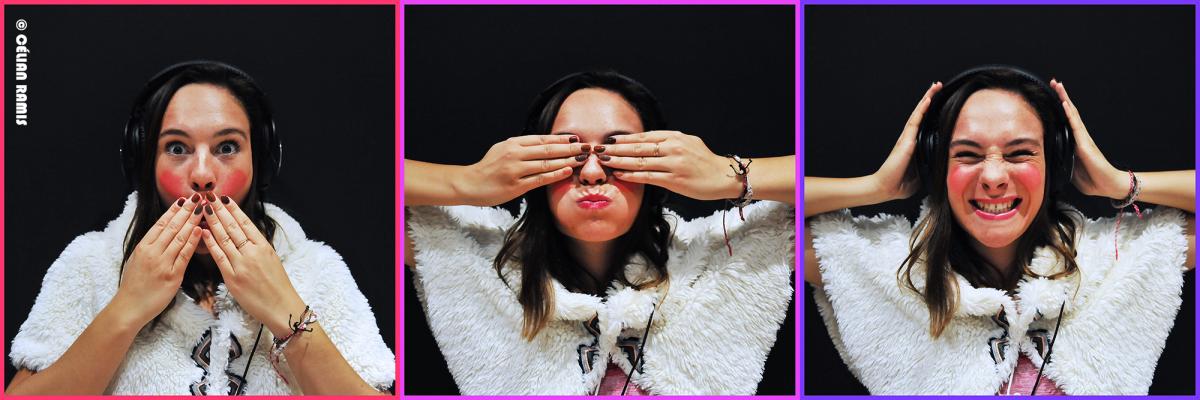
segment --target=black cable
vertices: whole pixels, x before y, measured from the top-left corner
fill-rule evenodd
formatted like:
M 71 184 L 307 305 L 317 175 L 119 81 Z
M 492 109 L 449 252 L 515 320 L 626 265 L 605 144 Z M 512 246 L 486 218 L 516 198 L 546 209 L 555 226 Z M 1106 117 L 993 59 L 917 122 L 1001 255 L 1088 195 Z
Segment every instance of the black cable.
M 656 306 L 655 305 L 650 314 L 642 340 L 639 349 L 637 357 L 633 364 L 632 364 L 625 383 L 622 390 L 621 395 L 624 397 L 633 373 L 638 367 L 643 360 L 644 352 L 644 347 L 650 331 Z
M 1060 308 L 1060 312 L 1058 317 L 1058 321 L 1056 321 L 1055 331 L 1048 346 L 1046 357 L 1043 361 L 1041 368 L 1039 369 L 1039 373 L 1030 395 L 1035 395 L 1037 387 L 1040 383 L 1041 378 L 1047 364 L 1049 364 L 1052 353 L 1053 346 L 1056 340 L 1056 339 L 1062 319 L 1063 311 L 1065 307 L 1065 299 Z M 1010 381 L 1009 385 L 1011 386 L 1012 382 Z
M 244 393 L 245 387 L 248 382 L 248 370 L 250 366 L 253 359 L 254 354 L 260 339 L 263 328 L 263 324 L 260 324 L 260 328 L 257 335 L 251 351 L 245 368 L 243 374 L 243 383 L 239 389 L 237 395 L 241 395 Z

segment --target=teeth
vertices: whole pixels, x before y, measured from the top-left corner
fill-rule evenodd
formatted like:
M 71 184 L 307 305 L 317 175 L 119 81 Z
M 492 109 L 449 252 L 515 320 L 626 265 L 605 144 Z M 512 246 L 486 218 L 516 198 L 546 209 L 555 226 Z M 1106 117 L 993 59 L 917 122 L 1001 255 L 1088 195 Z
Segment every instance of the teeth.
M 994 214 L 1000 214 L 1011 210 L 1014 203 L 1014 201 L 1010 201 L 1003 203 L 976 203 L 977 207 L 982 210 L 989 213 Z

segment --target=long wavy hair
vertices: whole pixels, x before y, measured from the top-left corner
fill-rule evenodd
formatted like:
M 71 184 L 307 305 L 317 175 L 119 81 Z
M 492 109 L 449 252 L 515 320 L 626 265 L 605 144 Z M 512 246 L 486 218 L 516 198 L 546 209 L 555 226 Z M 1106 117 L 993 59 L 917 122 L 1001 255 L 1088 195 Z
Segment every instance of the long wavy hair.
M 272 173 L 265 161 L 268 148 L 267 131 L 269 110 L 265 95 L 250 77 L 240 70 L 219 62 L 190 62 L 181 67 L 169 68 L 146 84 L 134 103 L 131 120 L 126 134 L 142 134 L 137 147 L 122 156 L 136 158 L 126 164 L 138 166 L 127 172 L 132 189 L 138 192 L 136 207 L 125 237 L 121 272 L 135 248 L 155 222 L 165 213 L 169 205 L 163 203 L 158 194 L 154 167 L 158 156 L 158 140 L 164 114 L 170 101 L 179 89 L 190 84 L 210 84 L 227 89 L 238 101 L 250 121 L 250 145 L 254 168 L 251 186 L 245 199 L 239 205 L 269 241 L 274 238 L 276 222 L 266 214 L 264 203 L 266 196 L 265 174 Z M 224 280 L 217 268 L 198 265 L 199 261 L 194 257 L 186 270 L 180 288 L 194 299 L 201 300 L 214 295 L 216 286 Z M 152 330 L 163 316 L 161 312 L 151 323 Z M 174 307 L 174 298 L 163 312 Z M 197 191 L 208 189 L 192 188 Z
M 668 248 L 671 228 L 664 215 L 663 208 L 668 192 L 660 187 L 646 185 L 640 208 L 629 231 L 616 239 L 605 278 L 593 277 L 568 251 L 568 239 L 557 227 L 549 203 L 545 186 L 527 192 L 522 197 L 526 204 L 526 210 L 506 233 L 503 244 L 493 263 L 498 275 L 504 280 L 503 267 L 510 262 L 520 265 L 521 277 L 518 299 L 523 309 L 522 337 L 530 341 L 547 325 L 554 311 L 554 293 L 552 280 L 557 280 L 568 290 L 599 295 L 613 279 L 638 290 L 667 282 Z M 636 109 L 645 131 L 666 129 L 666 124 L 658 102 L 644 86 L 630 78 L 612 71 L 590 71 L 571 74 L 557 81 L 541 92 L 532 103 L 526 120 L 525 133 L 549 133 L 562 104 L 569 95 L 580 89 L 595 88 L 617 93 Z M 652 279 L 631 283 L 624 272 L 627 263 L 638 254 L 647 262 L 648 270 L 656 272 Z
M 1057 156 L 1063 152 L 1053 146 L 1065 145 L 1049 136 L 1066 123 L 1061 113 L 1061 104 L 1053 92 L 1046 90 L 1045 84 L 1030 80 L 1029 75 L 994 68 L 965 78 L 965 82 L 936 95 L 922 125 L 937 130 L 936 143 L 923 161 L 930 174 L 924 185 L 929 191 L 927 216 L 919 221 L 910 239 L 910 252 L 897 271 L 897 277 L 904 287 L 922 296 L 930 315 L 930 331 L 932 338 L 940 337 L 952 320 L 959 300 L 956 274 L 963 276 L 971 285 L 1013 291 L 1023 276 L 1043 276 L 1030 269 L 1035 250 L 1044 246 L 1049 247 L 1065 265 L 1065 269 L 1046 277 L 1053 279 L 1067 277 L 1078 271 L 1075 245 L 1078 231 L 1073 209 L 1057 207 L 1058 190 L 1071 178 L 1053 172 L 1063 164 L 1073 160 Z M 1046 159 L 1045 195 L 1031 224 L 1018 240 L 1014 268 L 992 265 L 969 244 L 969 235 L 955 218 L 949 204 L 946 181 L 948 170 L 950 139 L 960 111 L 970 95 L 982 89 L 997 89 L 1017 94 L 1033 107 L 1042 124 Z M 925 266 L 925 290 L 920 291 L 912 281 L 913 268 L 921 263 Z

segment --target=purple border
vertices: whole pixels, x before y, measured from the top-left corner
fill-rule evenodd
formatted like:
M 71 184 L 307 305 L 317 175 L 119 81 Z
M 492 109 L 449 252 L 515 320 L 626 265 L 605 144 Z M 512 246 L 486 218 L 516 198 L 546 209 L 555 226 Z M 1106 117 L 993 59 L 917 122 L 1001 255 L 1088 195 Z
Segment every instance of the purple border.
M 804 170 L 804 125 L 804 109 L 803 104 L 804 78 L 804 25 L 805 5 L 934 5 L 938 4 L 953 5 L 1192 5 L 1194 17 L 1194 47 L 1200 40 L 1200 14 L 1196 10 L 1197 0 L 1154 0 L 1135 2 L 1128 0 L 1063 0 L 1047 1 L 1025 0 L 986 0 L 980 1 L 946 0 L 810 0 L 799 2 L 797 33 L 797 100 L 796 104 L 797 122 L 797 172 L 801 177 Z M 1194 81 L 1196 85 L 1194 92 L 1195 105 L 1194 124 L 1195 138 L 1200 138 L 1200 68 L 1200 46 L 1194 52 Z M 1200 367 L 1194 370 L 1194 396 L 1154 396 L 1163 399 L 1195 399 L 1200 392 Z M 798 367 L 799 379 L 798 391 L 802 397 L 811 397 L 804 394 L 804 363 L 800 362 Z M 800 306 L 798 341 L 803 343 L 804 333 L 804 307 Z M 1194 141 L 1195 152 L 1194 157 L 1196 165 L 1200 165 L 1200 141 Z M 811 396 L 822 398 L 868 398 L 868 396 Z M 1197 346 L 1194 363 L 1200 359 L 1200 346 Z M 798 360 L 803 360 L 804 348 L 800 346 Z M 896 398 L 918 398 L 918 396 L 882 396 Z M 1118 396 L 1086 396 L 1094 398 L 1118 398 Z M 798 223 L 797 238 L 799 238 L 803 225 Z M 1200 336 L 1194 336 L 1194 344 L 1200 345 Z M 803 211 L 803 203 L 798 201 L 800 213 Z M 1200 308 L 1196 312 L 1196 320 L 1200 320 Z M 804 185 L 801 180 L 798 185 L 802 192 Z M 983 397 L 981 396 L 944 396 L 948 397 Z M 1200 187 L 1200 178 L 1196 178 L 1196 185 Z M 1196 328 L 1200 328 L 1200 321 L 1196 321 Z M 802 266 L 802 257 L 796 261 Z M 1193 300 L 1195 305 L 1200 305 L 1200 301 Z
M 398 10 L 397 39 L 397 142 L 397 200 L 396 217 L 398 274 L 397 278 L 399 313 L 397 320 L 400 343 L 398 353 L 398 367 L 397 393 L 403 398 L 426 399 L 452 399 L 456 396 L 409 396 L 404 394 L 404 364 L 401 360 L 404 356 L 404 294 L 407 289 L 399 274 L 405 273 L 403 265 L 403 231 L 404 221 L 402 189 L 403 185 L 404 89 L 404 5 L 623 5 L 795 5 L 796 39 L 794 44 L 796 65 L 795 74 L 795 107 L 796 111 L 795 126 L 798 132 L 801 125 L 803 104 L 800 62 L 803 58 L 800 44 L 802 36 L 799 27 L 802 21 L 801 10 L 794 0 L 753 0 L 740 2 L 733 0 L 586 0 L 574 2 L 563 0 L 474 0 L 464 1 L 442 0 L 416 0 L 402 2 Z M 801 345 L 801 333 L 795 336 L 795 391 L 800 393 L 802 380 Z M 513 399 L 561 399 L 575 396 L 488 396 L 488 398 Z M 801 171 L 803 142 L 798 135 L 795 140 L 795 150 L 799 161 L 796 168 L 797 176 Z M 656 396 L 656 398 L 684 398 L 689 399 L 713 397 L 726 398 L 751 398 L 750 396 Z M 796 256 L 794 276 L 798 289 L 802 282 L 800 258 Z M 780 399 L 796 399 L 798 395 L 779 396 L 754 396 L 753 398 Z M 802 291 L 794 290 L 793 305 L 799 309 Z M 795 193 L 797 204 L 801 204 L 801 191 Z M 596 398 L 619 398 L 619 396 L 592 396 Z M 798 238 L 801 232 L 798 223 L 795 231 Z M 799 331 L 802 325 L 796 321 L 795 328 Z

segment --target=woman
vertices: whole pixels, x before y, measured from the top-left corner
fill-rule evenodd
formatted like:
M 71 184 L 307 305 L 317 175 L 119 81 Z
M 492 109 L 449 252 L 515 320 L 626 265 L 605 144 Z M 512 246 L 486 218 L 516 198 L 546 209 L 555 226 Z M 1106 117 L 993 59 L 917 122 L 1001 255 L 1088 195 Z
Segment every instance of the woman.
M 492 146 L 478 163 L 467 166 L 448 166 L 405 160 L 406 264 L 411 267 L 433 332 L 462 394 L 753 394 L 762 375 L 762 367 L 790 301 L 794 251 L 794 157 L 744 159 L 714 155 L 698 137 L 667 131 L 657 102 L 644 86 L 615 72 L 586 72 L 569 75 L 540 93 L 531 108 L 524 131 L 537 134 L 514 137 Z M 685 222 L 662 208 L 667 191 L 702 200 L 739 199 L 741 217 L 721 214 Z M 451 205 L 495 206 L 521 196 L 524 208 L 518 219 L 501 209 Z M 746 205 L 750 199 L 769 200 Z
M 806 178 L 805 280 L 819 287 L 815 296 L 827 327 L 849 369 L 874 394 L 1145 394 L 1179 306 L 1182 272 L 1194 265 L 1194 171 L 1133 172 L 1114 169 L 1095 145 L 1061 82 L 1046 83 L 1014 67 L 988 66 L 968 70 L 945 85 L 932 84 L 912 114 L 892 152 L 874 175 L 848 179 Z M 1069 206 L 1056 202 L 1057 194 L 1069 182 L 1086 195 L 1109 197 L 1119 209 L 1140 201 L 1163 206 L 1107 219 L 1089 220 Z M 853 217 L 844 209 L 910 197 L 921 183 L 929 193 L 915 227 L 901 216 Z
M 123 212 L 102 231 L 83 234 L 69 245 L 47 273 L 33 309 L 13 341 L 10 357 L 19 370 L 7 389 L 8 394 L 246 394 L 279 395 L 308 394 L 378 394 L 394 382 L 394 356 L 382 341 L 373 315 L 340 256 L 329 247 L 306 238 L 297 221 L 263 199 L 281 154 L 265 96 L 251 78 L 240 70 L 221 63 L 200 61 L 175 65 L 152 77 L 135 102 L 122 150 L 126 175 L 134 187 Z

